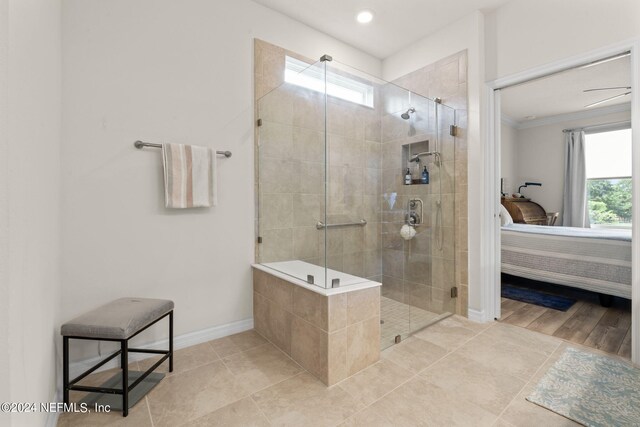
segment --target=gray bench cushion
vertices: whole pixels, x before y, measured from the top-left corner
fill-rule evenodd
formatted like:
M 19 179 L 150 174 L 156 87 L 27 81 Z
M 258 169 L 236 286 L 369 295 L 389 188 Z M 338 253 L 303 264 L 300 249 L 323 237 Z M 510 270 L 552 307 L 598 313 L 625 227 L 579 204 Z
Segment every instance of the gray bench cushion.
M 101 339 L 127 339 L 144 327 L 166 314 L 174 308 L 174 303 L 170 300 L 139 298 L 122 298 L 99 307 L 72 320 L 62 325 L 61 330 L 61 335 Z

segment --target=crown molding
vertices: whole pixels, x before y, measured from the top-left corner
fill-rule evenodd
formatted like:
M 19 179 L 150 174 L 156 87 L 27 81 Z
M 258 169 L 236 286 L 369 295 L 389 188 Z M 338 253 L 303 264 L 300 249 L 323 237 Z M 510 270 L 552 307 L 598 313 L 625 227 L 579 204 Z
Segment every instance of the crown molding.
M 503 113 L 501 116 L 501 122 L 506 125 L 512 128 L 517 129 L 521 123 L 512 117 L 508 115 Z

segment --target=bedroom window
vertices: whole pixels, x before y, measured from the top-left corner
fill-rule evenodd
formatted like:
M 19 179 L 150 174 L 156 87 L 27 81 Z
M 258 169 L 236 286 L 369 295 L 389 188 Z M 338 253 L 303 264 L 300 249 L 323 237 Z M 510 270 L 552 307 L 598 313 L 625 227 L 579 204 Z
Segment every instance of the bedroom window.
M 373 108 L 374 102 L 374 89 L 373 85 L 367 83 L 350 77 L 333 72 L 327 72 L 326 79 L 326 89 L 328 95 L 365 106 Z M 286 55 L 285 66 L 285 82 L 289 83 L 319 92 L 323 92 L 325 83 L 324 71 L 316 67 L 311 67 L 306 62 L 287 56 Z
M 610 131 L 586 134 L 585 139 L 586 167 L 588 202 L 591 226 L 595 228 L 631 228 L 632 197 L 631 162 L 631 129 L 621 129 Z

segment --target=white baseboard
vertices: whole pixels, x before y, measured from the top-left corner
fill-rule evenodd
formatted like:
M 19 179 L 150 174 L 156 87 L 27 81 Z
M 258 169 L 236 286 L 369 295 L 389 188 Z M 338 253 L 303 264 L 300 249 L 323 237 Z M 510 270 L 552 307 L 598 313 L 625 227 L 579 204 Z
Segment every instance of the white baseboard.
M 56 411 L 52 412 L 49 412 L 46 419 L 45 423 L 45 427 L 56 427 L 57 425 L 60 413 Z M 62 402 L 63 398 L 62 393 L 61 395 L 61 390 L 57 390 L 53 399 L 52 402 Z
M 485 314 L 484 310 L 480 310 L 468 309 L 468 319 L 479 323 L 484 323 L 488 321 L 489 320 L 485 318 Z
M 177 350 L 220 338 L 242 332 L 252 329 L 254 325 L 253 318 L 250 318 L 198 331 L 188 333 L 174 337 L 174 350 Z M 105 357 L 97 356 L 91 358 L 74 362 L 70 364 L 70 377 L 73 378 L 89 369 Z M 164 339 L 155 342 L 143 345 L 136 345 L 137 348 L 168 348 L 168 339 Z M 156 356 L 152 354 L 136 353 L 131 353 L 129 359 L 133 362 Z M 115 358 L 97 370 L 97 372 L 117 367 L 119 366 L 119 358 Z M 61 389 L 59 389 L 56 397 L 61 397 Z

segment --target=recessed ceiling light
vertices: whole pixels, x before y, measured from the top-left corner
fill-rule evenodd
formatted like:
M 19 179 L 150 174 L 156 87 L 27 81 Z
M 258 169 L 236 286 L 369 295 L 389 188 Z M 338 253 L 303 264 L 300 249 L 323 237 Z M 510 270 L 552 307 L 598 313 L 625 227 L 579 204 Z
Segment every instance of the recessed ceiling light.
M 362 10 L 364 11 L 360 11 L 357 15 L 356 18 L 359 23 L 364 24 L 371 22 L 373 18 L 373 14 L 371 11 L 367 10 Z

